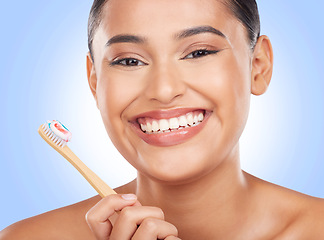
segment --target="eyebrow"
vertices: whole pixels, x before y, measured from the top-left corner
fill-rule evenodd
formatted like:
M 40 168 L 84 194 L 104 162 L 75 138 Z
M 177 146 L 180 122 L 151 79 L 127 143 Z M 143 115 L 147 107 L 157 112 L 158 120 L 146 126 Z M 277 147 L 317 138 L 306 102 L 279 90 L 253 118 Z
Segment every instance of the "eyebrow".
M 184 30 L 176 34 L 175 35 L 175 39 L 179 40 L 196 35 L 206 33 L 212 33 L 227 39 L 227 37 L 219 30 L 207 25 L 208 26 L 199 26 L 187 29 Z M 113 44 L 118 43 L 131 43 L 142 44 L 148 41 L 145 37 L 135 35 L 125 34 L 119 34 L 109 39 L 105 45 L 107 47 Z
M 118 43 L 134 43 L 141 44 L 146 42 L 146 38 L 140 36 L 125 34 L 126 35 L 121 34 L 113 37 L 107 41 L 106 46 L 107 47 L 113 44 Z
M 207 26 L 199 26 L 187 29 L 186 29 L 175 35 L 176 40 L 177 39 L 181 39 L 196 35 L 204 33 L 212 33 L 227 39 L 227 37 L 221 31 L 210 26 L 206 25 Z

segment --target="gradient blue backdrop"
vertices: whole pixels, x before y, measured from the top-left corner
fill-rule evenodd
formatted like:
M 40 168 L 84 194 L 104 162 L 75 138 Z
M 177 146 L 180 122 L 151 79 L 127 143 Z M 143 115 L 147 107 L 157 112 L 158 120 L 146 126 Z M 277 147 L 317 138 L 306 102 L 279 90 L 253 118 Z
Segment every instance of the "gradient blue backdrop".
M 73 133 L 73 139 L 69 145 L 80 158 L 100 176 L 114 188 L 136 177 L 136 172 L 119 155 L 108 139 L 93 99 L 87 85 L 85 66 L 85 56 L 87 52 L 87 18 L 92 1 L 78 0 L 55 0 L 5 1 L 1 0 L 1 34 L 0 43 L 1 49 L 0 70 L 1 92 L 0 96 L 1 106 L 0 124 L 2 132 L 0 139 L 0 230 L 13 222 L 91 197 L 96 193 L 73 167 L 63 158 L 45 143 L 37 133 L 37 127 L 48 119 L 58 119 L 67 125 Z M 324 132 L 324 102 L 323 59 L 324 53 L 323 38 L 323 2 L 319 0 L 298 1 L 292 0 L 264 0 L 259 2 L 262 26 L 262 34 L 267 34 L 272 40 L 275 58 L 274 73 L 270 88 L 265 95 L 258 97 L 253 96 L 249 121 L 241 140 L 242 169 L 264 179 L 304 193 L 324 198 L 324 156 L 323 152 Z

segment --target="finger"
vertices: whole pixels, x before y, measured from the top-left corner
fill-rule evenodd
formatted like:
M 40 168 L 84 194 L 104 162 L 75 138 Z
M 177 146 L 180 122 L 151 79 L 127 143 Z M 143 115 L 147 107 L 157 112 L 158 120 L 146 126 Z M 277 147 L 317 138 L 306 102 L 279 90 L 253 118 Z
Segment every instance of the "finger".
M 115 226 L 115 224 L 119 216 L 119 211 L 115 212 L 112 216 L 109 217 L 109 221 L 111 222 L 112 226 Z M 130 206 L 142 206 L 140 202 L 137 200 L 136 201 L 136 202 Z M 124 197 L 126 196 L 124 195 L 123 195 Z
M 180 238 L 173 236 L 169 236 L 164 239 L 165 240 L 182 240 Z
M 162 239 L 166 239 L 170 240 L 177 239 L 178 233 L 178 232 L 177 228 L 173 225 L 172 224 L 160 219 L 151 218 L 147 218 L 143 220 L 143 221 L 136 232 L 135 233 L 132 239 L 133 240 L 151 240 Z
M 137 199 L 135 195 L 123 195 L 124 197 L 120 195 L 109 195 L 100 201 L 86 213 L 86 221 L 98 240 L 108 239 L 112 229 L 112 224 L 108 219 L 115 214 L 115 212 L 120 210 L 127 206 L 131 206 L 135 203 Z
M 164 218 L 164 214 L 162 210 L 160 208 L 147 206 L 132 206 L 130 207 L 126 207 L 121 211 L 112 231 L 110 236 L 111 240 L 115 240 L 113 239 L 120 240 L 129 240 L 133 236 L 139 226 L 145 218 L 154 218 L 163 220 Z

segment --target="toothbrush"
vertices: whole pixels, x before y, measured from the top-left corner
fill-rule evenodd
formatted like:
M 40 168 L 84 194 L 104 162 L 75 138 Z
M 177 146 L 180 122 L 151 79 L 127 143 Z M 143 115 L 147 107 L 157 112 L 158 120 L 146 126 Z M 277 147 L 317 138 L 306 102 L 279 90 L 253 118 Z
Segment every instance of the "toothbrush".
M 116 192 L 112 189 L 101 179 L 82 162 L 72 151 L 66 144 L 71 140 L 72 133 L 61 123 L 58 121 L 54 120 L 52 121 L 48 121 L 44 124 L 39 127 L 38 132 L 43 139 L 59 153 L 74 166 L 91 185 L 99 194 L 102 198 L 112 194 L 116 194 Z

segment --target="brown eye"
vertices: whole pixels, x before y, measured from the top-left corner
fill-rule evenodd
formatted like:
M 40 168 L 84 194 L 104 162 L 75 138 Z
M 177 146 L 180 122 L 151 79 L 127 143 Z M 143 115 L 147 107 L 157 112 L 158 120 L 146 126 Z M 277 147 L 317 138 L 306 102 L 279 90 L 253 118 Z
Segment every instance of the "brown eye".
M 138 66 L 139 62 L 138 60 L 134 59 L 126 59 L 124 60 L 120 63 L 124 63 L 124 65 L 131 66 Z
M 199 50 L 192 53 L 193 58 L 204 56 L 209 54 L 209 52 L 205 50 Z
M 120 65 L 128 67 L 139 66 L 148 65 L 143 62 L 134 58 L 126 58 L 118 60 L 112 62 L 111 64 L 112 66 L 116 65 Z
M 182 59 L 191 59 L 203 57 L 209 55 L 218 53 L 218 51 L 214 50 L 213 51 L 204 49 L 201 49 L 194 51 L 189 54 Z

